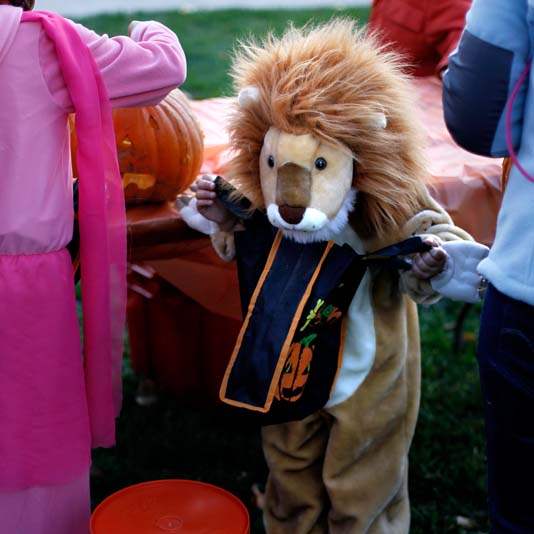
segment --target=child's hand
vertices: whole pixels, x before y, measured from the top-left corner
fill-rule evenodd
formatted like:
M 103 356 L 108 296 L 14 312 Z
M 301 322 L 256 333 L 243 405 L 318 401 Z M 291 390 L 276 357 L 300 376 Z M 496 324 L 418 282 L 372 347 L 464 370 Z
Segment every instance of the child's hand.
M 427 238 L 423 241 L 433 247 L 429 252 L 418 254 L 413 258 L 412 269 L 413 274 L 418 278 L 422 280 L 427 280 L 441 273 L 445 267 L 447 260 L 447 254 L 438 241 L 432 238 Z
M 234 217 L 223 205 L 217 198 L 215 191 L 215 185 L 212 179 L 208 176 L 204 176 L 195 182 L 191 188 L 196 194 L 197 204 L 198 211 L 207 219 L 218 224 L 223 230 L 234 225 L 235 221 Z

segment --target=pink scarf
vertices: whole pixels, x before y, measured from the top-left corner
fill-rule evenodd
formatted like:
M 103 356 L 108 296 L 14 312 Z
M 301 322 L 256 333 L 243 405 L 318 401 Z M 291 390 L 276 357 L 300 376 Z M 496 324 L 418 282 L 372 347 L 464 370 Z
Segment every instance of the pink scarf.
M 118 165 L 111 107 L 101 74 L 88 48 L 82 41 L 73 25 L 60 16 L 49 12 L 24 12 L 21 22 L 39 22 L 47 35 L 55 45 L 60 67 L 75 110 L 78 147 L 76 156 L 79 175 L 79 214 L 81 249 L 81 273 L 83 314 L 85 378 L 93 447 L 112 446 L 115 441 L 115 419 L 119 412 L 121 401 L 121 370 L 126 294 L 126 225 L 123 189 Z

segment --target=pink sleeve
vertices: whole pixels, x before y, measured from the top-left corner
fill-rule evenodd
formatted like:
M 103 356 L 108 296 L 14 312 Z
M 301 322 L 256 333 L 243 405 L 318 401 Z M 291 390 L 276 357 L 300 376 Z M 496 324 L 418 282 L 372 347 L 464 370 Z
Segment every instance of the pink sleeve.
M 140 22 L 134 27 L 131 37 L 120 36 L 111 38 L 106 35 L 101 36 L 79 24 L 75 25 L 78 32 L 91 51 L 102 73 L 113 107 L 128 107 L 154 105 L 164 98 L 170 91 L 183 83 L 186 76 L 186 58 L 177 36 L 170 30 L 158 22 Z M 40 57 L 44 75 L 53 98 L 61 106 L 71 110 L 71 103 L 53 54 L 51 44 L 41 41 Z

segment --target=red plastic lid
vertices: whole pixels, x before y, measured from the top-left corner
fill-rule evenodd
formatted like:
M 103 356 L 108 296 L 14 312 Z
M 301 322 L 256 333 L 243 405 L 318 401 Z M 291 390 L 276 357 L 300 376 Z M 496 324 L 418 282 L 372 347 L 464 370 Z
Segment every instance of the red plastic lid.
M 101 503 L 94 512 L 91 521 L 91 534 L 158 534 L 167 533 L 190 534 L 249 534 L 249 515 L 244 505 L 233 495 L 217 487 L 204 483 L 182 480 L 166 480 L 145 483 L 129 487 L 114 494 Z

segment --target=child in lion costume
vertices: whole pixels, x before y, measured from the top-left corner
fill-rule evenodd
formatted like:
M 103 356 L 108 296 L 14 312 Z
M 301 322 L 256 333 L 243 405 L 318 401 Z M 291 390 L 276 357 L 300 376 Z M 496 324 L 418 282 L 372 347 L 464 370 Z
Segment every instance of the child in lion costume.
M 480 279 L 475 268 L 486 249 L 471 240 L 429 195 L 424 185 L 423 143 L 414 116 L 409 86 L 396 56 L 383 50 L 352 21 L 335 20 L 326 25 L 302 30 L 291 28 L 281 38 L 269 37 L 262 44 L 246 43 L 236 56 L 233 72 L 240 98 L 229 128 L 235 153 L 226 182 L 204 178 L 196 182 L 196 196 L 182 211 L 182 217 L 194 227 L 211 234 L 216 249 L 229 260 L 236 252 L 245 320 L 221 389 L 221 397 L 228 404 L 257 413 L 264 420 L 263 445 L 270 472 L 266 493 L 265 524 L 268 533 L 405 533 L 409 532 L 408 453 L 416 424 L 420 392 L 420 345 L 416 303 L 433 303 L 443 295 L 476 301 Z

